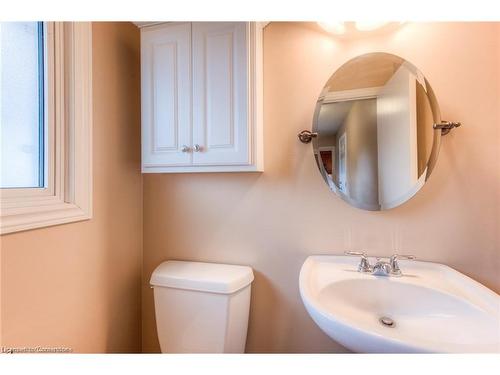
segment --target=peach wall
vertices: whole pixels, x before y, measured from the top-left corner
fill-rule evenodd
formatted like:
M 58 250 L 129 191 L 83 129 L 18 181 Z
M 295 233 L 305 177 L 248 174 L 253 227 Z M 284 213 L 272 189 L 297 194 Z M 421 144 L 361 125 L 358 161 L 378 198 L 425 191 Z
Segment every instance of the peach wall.
M 420 259 L 446 263 L 500 293 L 499 206 L 500 178 L 499 148 L 500 48 L 500 25 L 492 23 L 447 23 L 407 24 L 395 33 L 360 42 L 337 43 L 335 39 L 304 24 L 292 23 L 271 23 L 264 31 L 265 121 L 265 170 L 263 174 L 242 173 L 220 174 L 161 174 L 144 176 L 143 351 L 159 351 L 156 335 L 152 292 L 148 287 L 149 276 L 158 263 L 171 258 L 252 265 L 255 272 L 247 347 L 248 352 L 334 352 L 344 350 L 325 336 L 309 318 L 299 297 L 298 274 L 304 259 L 311 254 L 338 254 L 347 249 L 362 249 L 371 252 L 391 254 L 394 238 L 401 243 L 400 252 L 414 254 Z M 444 138 L 438 164 L 428 184 L 408 203 L 387 212 L 369 212 L 350 207 L 330 192 L 320 176 L 314 161 L 311 146 L 298 143 L 296 135 L 300 130 L 310 128 L 316 99 L 323 85 L 334 70 L 351 57 L 373 51 L 390 52 L 406 58 L 420 68 L 432 84 L 440 102 L 443 118 L 462 122 L 464 126 Z
M 61 346 L 73 348 L 74 352 L 141 352 L 141 292 L 140 288 L 142 257 L 142 180 L 140 172 L 140 89 L 139 30 L 130 23 L 93 23 L 93 148 L 94 192 L 92 220 L 1 236 L 2 301 L 1 310 L 3 321 L 2 339 L 5 346 Z

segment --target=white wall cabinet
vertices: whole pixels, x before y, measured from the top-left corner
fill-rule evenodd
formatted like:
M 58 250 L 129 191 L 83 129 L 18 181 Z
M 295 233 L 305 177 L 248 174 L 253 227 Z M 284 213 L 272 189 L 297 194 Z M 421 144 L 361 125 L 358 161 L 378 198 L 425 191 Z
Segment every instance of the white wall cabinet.
M 262 86 L 262 24 L 250 22 L 201 22 L 197 23 L 165 23 L 141 28 L 142 169 L 143 173 L 224 172 L 263 171 Z

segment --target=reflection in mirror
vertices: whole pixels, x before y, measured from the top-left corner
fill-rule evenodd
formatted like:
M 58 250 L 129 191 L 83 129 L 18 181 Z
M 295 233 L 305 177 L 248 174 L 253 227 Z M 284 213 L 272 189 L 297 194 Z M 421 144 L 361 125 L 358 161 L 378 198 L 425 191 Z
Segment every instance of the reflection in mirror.
M 423 185 L 429 176 L 437 157 L 441 132 L 433 128 L 434 123 L 440 123 L 439 110 L 431 88 L 421 73 L 410 63 L 397 56 L 384 53 L 375 53 L 360 56 L 346 63 L 331 76 L 317 101 L 313 129 L 317 135 L 313 140 L 314 152 L 319 169 L 330 188 L 351 205 L 368 210 L 382 210 L 396 207 L 412 197 Z

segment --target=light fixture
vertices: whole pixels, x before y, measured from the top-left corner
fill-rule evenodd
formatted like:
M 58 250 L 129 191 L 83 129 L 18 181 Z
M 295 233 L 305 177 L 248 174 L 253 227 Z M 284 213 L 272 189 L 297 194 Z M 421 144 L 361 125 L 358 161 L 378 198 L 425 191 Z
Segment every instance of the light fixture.
M 386 25 L 387 23 L 388 22 L 372 21 L 356 21 L 354 24 L 355 28 L 360 31 L 372 31 L 382 27 Z
M 330 33 L 337 34 L 344 34 L 346 31 L 346 27 L 344 22 L 318 22 L 319 25 L 326 31 Z
M 372 33 L 377 34 L 385 33 L 393 31 L 400 27 L 405 22 L 389 22 L 373 21 L 363 20 L 365 21 L 335 22 L 316 22 L 320 27 L 327 32 L 343 39 L 353 39 L 365 37 Z

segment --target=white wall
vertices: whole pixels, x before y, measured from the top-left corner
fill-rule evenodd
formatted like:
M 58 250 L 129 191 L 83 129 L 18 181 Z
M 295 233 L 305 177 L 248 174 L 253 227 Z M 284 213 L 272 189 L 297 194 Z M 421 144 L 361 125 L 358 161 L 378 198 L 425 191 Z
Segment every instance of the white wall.
M 379 202 L 382 207 L 391 208 L 406 198 L 408 193 L 416 183 L 418 178 L 417 150 L 416 87 L 416 79 L 403 64 L 381 90 L 377 98 L 377 129 Z

